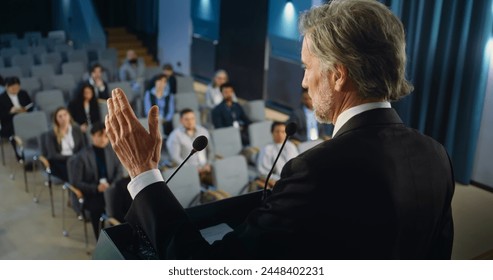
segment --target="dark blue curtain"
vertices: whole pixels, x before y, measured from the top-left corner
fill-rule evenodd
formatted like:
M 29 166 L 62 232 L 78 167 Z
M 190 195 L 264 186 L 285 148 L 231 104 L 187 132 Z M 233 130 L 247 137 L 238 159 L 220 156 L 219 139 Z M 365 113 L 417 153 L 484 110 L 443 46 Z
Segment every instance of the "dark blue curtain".
M 388 0 L 384 3 L 389 6 L 396 15 L 400 17 L 406 29 L 408 62 L 407 75 L 416 88 L 413 93 L 400 101 L 393 104 L 405 123 L 434 138 L 444 145 L 451 156 L 457 181 L 466 185 L 470 182 L 486 87 L 489 60 L 486 50 L 487 43 L 492 34 L 493 19 L 492 12 L 493 0 L 438 0 L 434 1 L 420 0 Z

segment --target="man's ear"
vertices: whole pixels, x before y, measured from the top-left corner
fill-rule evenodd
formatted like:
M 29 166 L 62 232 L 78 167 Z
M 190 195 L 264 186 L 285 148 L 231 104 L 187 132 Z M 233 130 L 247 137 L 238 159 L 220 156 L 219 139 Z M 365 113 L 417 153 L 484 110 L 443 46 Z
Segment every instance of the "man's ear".
M 342 65 L 338 64 L 334 65 L 334 69 L 332 77 L 334 84 L 334 89 L 338 91 L 342 91 L 346 85 L 348 80 L 348 72 L 346 67 Z

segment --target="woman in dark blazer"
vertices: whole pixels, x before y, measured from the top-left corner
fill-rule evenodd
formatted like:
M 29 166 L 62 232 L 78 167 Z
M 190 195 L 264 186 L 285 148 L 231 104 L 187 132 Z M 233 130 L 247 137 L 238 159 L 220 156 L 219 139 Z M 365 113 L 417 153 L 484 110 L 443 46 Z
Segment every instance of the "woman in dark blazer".
M 85 138 L 79 126 L 74 123 L 68 110 L 64 107 L 59 107 L 53 114 L 53 128 L 43 135 L 43 154 L 49 161 L 51 170 L 53 175 L 65 181 L 68 181 L 67 168 L 66 164 L 69 157 L 75 154 L 85 146 Z
M 74 120 L 79 125 L 82 132 L 86 133 L 92 124 L 96 123 L 101 121 L 101 117 L 99 108 L 93 87 L 88 83 L 82 85 L 79 89 L 74 99 L 68 104 L 68 109 Z

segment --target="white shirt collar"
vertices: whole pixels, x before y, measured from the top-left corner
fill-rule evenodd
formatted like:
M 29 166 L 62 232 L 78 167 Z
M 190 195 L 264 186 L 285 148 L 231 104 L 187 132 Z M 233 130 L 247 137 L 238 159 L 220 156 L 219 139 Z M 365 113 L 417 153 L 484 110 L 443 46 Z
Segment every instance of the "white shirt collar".
M 391 104 L 387 101 L 382 101 L 384 102 L 374 102 L 362 104 L 354 107 L 352 107 L 346 110 L 339 115 L 335 124 L 333 132 L 332 137 L 334 137 L 342 126 L 353 117 L 366 111 L 379 108 L 391 108 Z

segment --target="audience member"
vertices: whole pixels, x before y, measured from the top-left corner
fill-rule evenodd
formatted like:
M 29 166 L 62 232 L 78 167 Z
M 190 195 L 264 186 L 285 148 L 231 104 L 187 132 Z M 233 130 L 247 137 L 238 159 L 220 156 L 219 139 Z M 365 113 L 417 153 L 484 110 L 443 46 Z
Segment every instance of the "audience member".
M 84 208 L 89 211 L 94 233 L 97 239 L 99 235 L 99 224 L 100 218 L 105 210 L 105 197 L 104 192 L 111 187 L 116 187 L 115 184 L 122 178 L 123 170 L 119 161 L 109 143 L 104 124 L 100 123 L 94 123 L 90 131 L 92 140 L 92 145 L 88 146 L 80 151 L 77 155 L 77 160 L 75 164 L 75 170 L 78 171 L 73 173 L 72 183 L 81 190 L 84 196 Z
M 98 103 L 97 99 L 95 95 L 94 88 L 89 84 L 85 82 L 78 90 L 74 98 L 69 102 L 68 109 L 73 118 L 75 122 L 79 124 L 80 128 L 83 133 L 90 131 L 91 125 L 101 121 L 101 117 Z
M 134 92 L 140 93 L 143 86 L 144 79 L 145 73 L 145 65 L 143 61 L 138 59 L 136 52 L 131 49 L 127 51 L 126 58 L 122 65 L 120 66 L 119 73 L 119 77 L 120 81 L 127 81 L 131 83 L 132 88 Z
M 271 129 L 273 143 L 267 145 L 261 149 L 257 159 L 257 170 L 261 178 L 265 180 L 269 172 L 272 167 L 281 147 L 283 142 L 286 137 L 286 133 L 285 131 L 286 125 L 281 122 L 272 122 Z M 281 153 L 269 180 L 268 186 L 272 188 L 281 176 L 281 172 L 285 164 L 291 159 L 299 155 L 298 151 L 295 145 L 291 142 L 287 141 L 283 150 Z
M 5 90 L 0 96 L 0 101 L 1 135 L 2 137 L 7 138 L 14 134 L 13 121 L 13 117 L 17 114 L 27 112 L 33 110 L 33 104 L 29 95 L 26 91 L 22 90 L 20 86 L 20 81 L 18 77 L 8 77 L 4 79 L 5 85 Z
M 217 105 L 212 111 L 212 118 L 213 124 L 215 128 L 220 128 L 233 126 L 239 128 L 241 133 L 242 142 L 244 146 L 249 144 L 248 130 L 248 126 L 251 122 L 249 118 L 248 118 L 240 104 L 239 104 L 233 100 L 234 90 L 232 83 L 223 83 L 220 88 L 223 98 L 222 102 Z
M 295 143 L 303 142 L 313 140 L 321 139 L 326 140 L 330 138 L 333 128 L 333 124 L 325 124 L 319 123 L 315 117 L 314 113 L 312 100 L 309 94 L 307 89 L 303 89 L 301 100 L 301 106 L 293 111 L 290 116 L 288 122 L 295 122 L 297 125 L 297 130 L 295 134 L 290 139 Z
M 50 163 L 50 168 L 53 175 L 65 181 L 68 181 L 67 168 L 67 159 L 81 150 L 85 145 L 85 136 L 77 124 L 74 123 L 68 110 L 64 107 L 60 107 L 53 112 L 52 123 L 52 129 L 44 135 L 45 139 L 44 155 Z
M 104 81 L 103 76 L 104 69 L 103 68 L 100 64 L 96 63 L 91 66 L 90 71 L 90 75 L 87 81 L 85 81 L 81 84 L 78 86 L 80 87 L 85 83 L 89 83 L 94 89 L 95 94 L 97 99 L 108 99 L 109 97 L 109 89 L 107 83 Z
M 168 78 L 168 82 L 170 89 L 170 93 L 172 94 L 176 94 L 177 92 L 177 81 L 175 75 L 174 70 L 171 64 L 168 63 L 163 65 L 163 74 L 165 74 Z
M 159 108 L 160 123 L 161 121 L 165 135 L 169 135 L 173 128 L 172 125 L 172 119 L 175 111 L 174 96 L 170 93 L 170 89 L 167 80 L 167 76 L 163 74 L 158 74 L 154 79 L 154 86 L 150 89 L 146 91 L 144 98 L 144 109 L 146 117 L 150 109 L 153 105 L 157 105 Z
M 229 82 L 229 78 L 227 72 L 221 69 L 216 72 L 212 81 L 207 87 L 205 95 L 205 101 L 206 107 L 212 110 L 219 104 L 223 101 L 223 96 L 220 87 L 225 83 Z M 237 102 L 236 96 L 233 91 L 233 102 Z
M 201 126 L 196 124 L 196 116 L 192 109 L 185 108 L 180 113 L 180 120 L 181 126 L 174 129 L 167 139 L 166 146 L 173 164 L 178 165 L 188 156 L 192 148 L 192 144 L 196 137 L 203 135 L 210 139 L 209 131 Z M 214 157 L 214 153 L 211 145 L 208 145 L 205 149 L 199 152 L 188 160 L 187 164 L 193 165 L 197 167 L 200 177 L 202 183 L 206 185 L 212 185 L 211 168 L 211 164 Z

